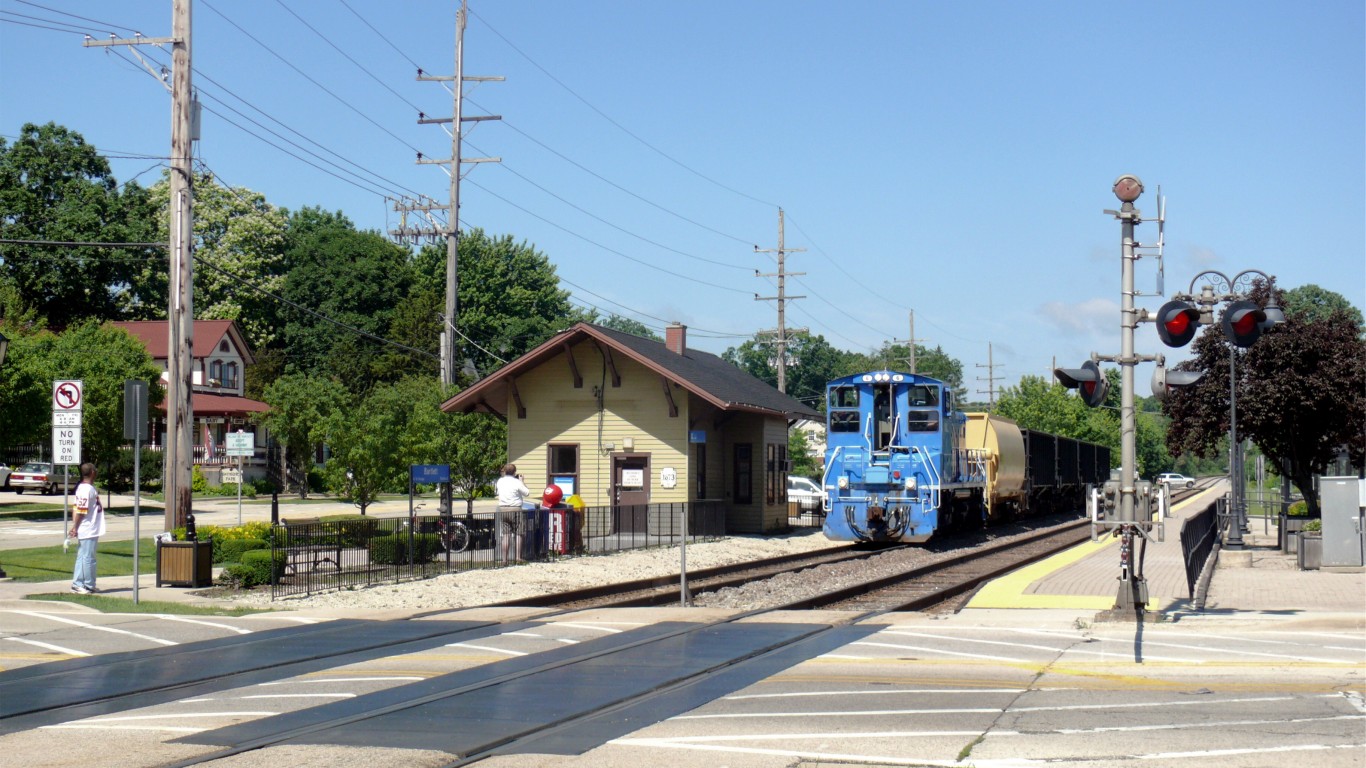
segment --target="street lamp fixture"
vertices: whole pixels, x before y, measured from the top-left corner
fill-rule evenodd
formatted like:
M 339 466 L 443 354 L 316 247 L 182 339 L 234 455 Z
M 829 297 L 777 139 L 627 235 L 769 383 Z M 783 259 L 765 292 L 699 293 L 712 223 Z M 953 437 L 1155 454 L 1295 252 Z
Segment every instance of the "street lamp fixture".
M 1117 198 L 1123 203 L 1132 203 L 1140 197 L 1144 189 L 1141 181 L 1138 177 L 1128 174 L 1119 176 L 1113 186 L 1113 191 Z

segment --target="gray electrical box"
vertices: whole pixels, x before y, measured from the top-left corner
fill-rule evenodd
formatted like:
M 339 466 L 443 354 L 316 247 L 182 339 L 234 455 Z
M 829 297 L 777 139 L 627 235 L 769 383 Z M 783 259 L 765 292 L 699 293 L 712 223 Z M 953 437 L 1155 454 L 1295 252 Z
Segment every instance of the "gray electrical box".
M 1320 477 L 1320 496 L 1322 511 L 1322 567 L 1363 567 L 1366 550 L 1366 521 L 1363 517 L 1363 492 L 1362 481 L 1356 477 Z

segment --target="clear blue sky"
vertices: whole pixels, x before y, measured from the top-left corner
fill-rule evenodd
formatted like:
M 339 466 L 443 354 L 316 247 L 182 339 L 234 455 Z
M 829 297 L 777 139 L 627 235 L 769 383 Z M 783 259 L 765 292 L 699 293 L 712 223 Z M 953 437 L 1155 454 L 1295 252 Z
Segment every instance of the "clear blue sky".
M 1182 290 L 1202 270 L 1264 269 L 1287 288 L 1315 282 L 1366 308 L 1366 16 L 1360 1 L 1175 3 L 1015 2 L 544 2 L 475 0 L 466 39 L 466 74 L 508 77 L 468 89 L 466 113 L 503 115 L 468 132 L 466 155 L 501 155 L 504 164 L 472 167 L 462 193 L 462 222 L 529 242 L 549 256 L 577 300 L 660 327 L 669 319 L 690 325 L 690 345 L 717 352 L 777 323 L 770 282 L 753 276 L 775 265 L 753 247 L 776 247 L 778 205 L 787 214 L 788 269 L 807 274 L 789 282 L 789 325 L 805 325 L 842 349 L 867 349 L 907 334 L 907 310 L 915 309 L 917 337 L 961 360 L 970 390 L 986 388 L 987 345 L 993 343 L 998 386 L 1119 347 L 1119 225 L 1100 211 L 1117 206 L 1109 186 L 1122 172 L 1139 175 L 1148 187 L 1139 209 L 1152 214 L 1158 185 L 1168 197 L 1166 293 Z M 194 0 L 194 77 L 206 106 L 283 145 L 225 107 L 224 103 L 319 153 L 313 141 L 373 173 L 362 189 L 315 169 L 206 111 L 198 155 L 225 183 L 259 190 L 276 206 L 339 209 L 364 228 L 386 229 L 397 221 L 383 195 L 408 190 L 446 200 L 448 180 L 440 168 L 414 165 L 415 152 L 448 158 L 451 141 L 439 126 L 417 126 L 416 110 L 449 116 L 452 98 L 439 84 L 416 82 L 413 62 L 438 75 L 452 72 L 455 2 L 348 0 Z M 98 35 L 170 35 L 170 0 L 0 2 L 0 134 L 13 137 L 24 122 L 57 121 L 108 153 L 153 156 L 112 160 L 118 180 L 155 181 L 169 146 L 169 94 L 140 68 L 101 49 L 83 49 L 80 35 L 15 24 L 74 25 Z M 1156 263 L 1138 264 L 1139 290 L 1156 291 Z M 1138 352 L 1164 351 L 1150 325 L 1139 330 Z M 235 100 L 229 90 L 306 138 L 301 138 Z M 639 261 L 691 276 L 698 283 L 648 268 Z M 1156 240 L 1156 225 L 1143 225 L 1140 240 Z M 1147 295 L 1138 304 L 1155 310 L 1164 299 Z

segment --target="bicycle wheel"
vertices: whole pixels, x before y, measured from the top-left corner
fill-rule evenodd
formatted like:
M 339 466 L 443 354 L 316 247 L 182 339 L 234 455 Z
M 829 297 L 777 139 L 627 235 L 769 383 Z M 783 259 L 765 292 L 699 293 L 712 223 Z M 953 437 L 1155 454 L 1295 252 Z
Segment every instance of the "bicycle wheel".
M 469 530 L 461 523 L 457 522 L 453 522 L 448 528 L 448 547 L 451 552 L 462 552 L 466 550 L 470 544 L 471 538 Z

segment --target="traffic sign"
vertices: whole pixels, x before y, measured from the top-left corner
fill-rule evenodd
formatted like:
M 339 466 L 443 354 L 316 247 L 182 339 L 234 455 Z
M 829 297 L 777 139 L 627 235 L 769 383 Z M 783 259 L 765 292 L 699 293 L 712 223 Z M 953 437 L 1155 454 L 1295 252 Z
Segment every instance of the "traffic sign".
M 53 427 L 82 427 L 82 412 L 78 411 L 57 411 L 53 413 Z
M 52 399 L 54 412 L 73 411 L 80 411 L 82 407 L 83 382 L 79 380 L 55 380 L 53 386 Z
M 231 469 L 225 469 L 221 471 L 220 482 L 224 484 L 237 483 L 241 483 L 243 478 L 241 470 Z
M 81 464 L 81 443 L 82 429 L 78 427 L 54 427 L 52 432 L 53 444 L 52 456 L 55 465 L 74 464 Z
M 227 456 L 244 456 L 249 457 L 253 456 L 255 451 L 254 432 L 245 432 L 240 431 L 227 433 L 225 437 L 226 452 Z

